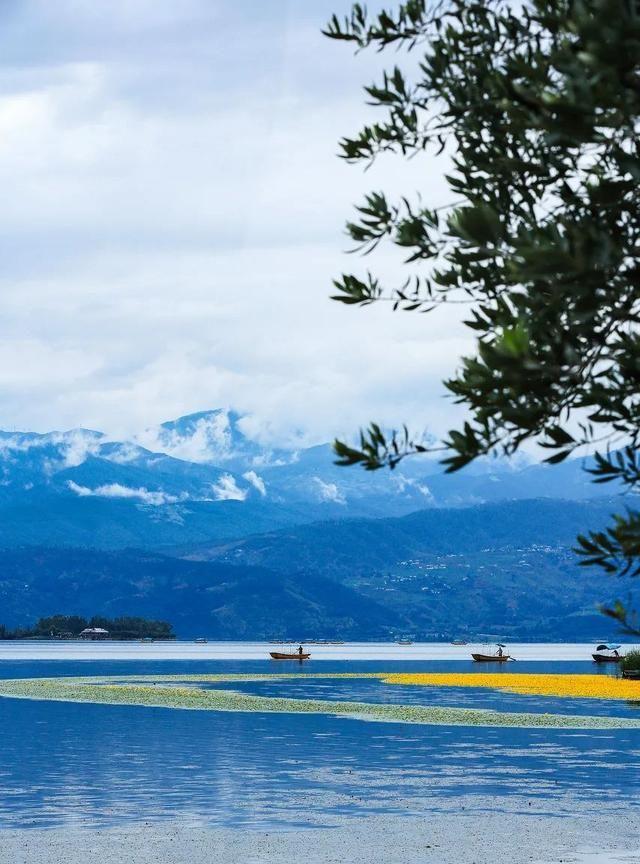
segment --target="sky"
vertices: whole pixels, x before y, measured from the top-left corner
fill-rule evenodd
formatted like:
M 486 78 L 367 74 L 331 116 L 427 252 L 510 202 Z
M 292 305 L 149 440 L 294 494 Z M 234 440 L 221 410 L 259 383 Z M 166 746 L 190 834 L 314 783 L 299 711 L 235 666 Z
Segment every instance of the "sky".
M 319 32 L 331 14 L 350 8 L 343 0 L 65 0 L 2 0 L 0 7 L 0 255 L 0 428 L 40 431 L 84 427 L 122 436 L 190 412 L 225 406 L 253 416 L 261 438 L 281 443 L 293 436 L 314 443 L 349 434 L 370 420 L 443 434 L 459 416 L 442 384 L 471 344 L 454 308 L 426 315 L 391 312 L 386 306 L 353 309 L 331 301 L 332 279 L 347 271 L 362 274 L 369 268 L 395 285 L 405 280 L 401 254 L 387 248 L 363 260 L 351 254 L 343 226 L 366 191 L 381 189 L 396 195 L 420 193 L 429 205 L 448 203 L 442 165 L 429 156 L 409 162 L 387 157 L 367 171 L 337 158 L 337 142 L 372 117 L 361 88 L 402 57 L 354 53 L 350 46 L 325 39 Z

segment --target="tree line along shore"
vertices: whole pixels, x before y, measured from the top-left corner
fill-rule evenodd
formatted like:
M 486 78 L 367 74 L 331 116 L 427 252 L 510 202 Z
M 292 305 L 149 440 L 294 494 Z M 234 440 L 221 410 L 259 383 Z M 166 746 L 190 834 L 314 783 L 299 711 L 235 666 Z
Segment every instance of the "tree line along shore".
M 40 618 L 35 625 L 28 627 L 19 627 L 12 629 L 0 623 L 0 640 L 38 639 L 42 640 L 55 639 L 65 639 L 112 640 L 121 641 L 141 639 L 150 639 L 167 640 L 176 638 L 171 624 L 164 621 L 149 620 L 141 617 L 132 617 L 124 616 L 111 619 L 100 616 L 88 618 L 76 615 L 55 615 L 48 617 Z

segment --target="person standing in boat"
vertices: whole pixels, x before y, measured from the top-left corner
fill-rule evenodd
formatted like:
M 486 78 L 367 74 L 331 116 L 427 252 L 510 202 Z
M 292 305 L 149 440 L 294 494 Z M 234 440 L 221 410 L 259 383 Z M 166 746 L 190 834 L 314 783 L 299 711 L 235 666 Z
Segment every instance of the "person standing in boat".
M 498 646 L 498 650 L 497 655 L 498 657 L 502 657 L 503 655 L 503 651 L 502 646 Z
M 302 645 L 300 645 L 297 652 L 301 657 L 303 653 L 303 649 Z

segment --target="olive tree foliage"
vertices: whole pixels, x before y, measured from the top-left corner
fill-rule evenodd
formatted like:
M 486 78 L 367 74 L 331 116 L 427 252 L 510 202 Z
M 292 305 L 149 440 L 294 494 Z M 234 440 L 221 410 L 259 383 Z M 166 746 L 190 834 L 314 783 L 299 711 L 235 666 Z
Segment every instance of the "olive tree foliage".
M 462 358 L 457 374 L 445 383 L 453 398 L 467 407 L 469 419 L 434 448 L 412 438 L 407 431 L 386 435 L 376 423 L 361 433 L 359 448 L 335 442 L 339 465 L 360 464 L 370 470 L 394 465 L 411 453 L 441 449 L 447 471 L 455 471 L 484 454 L 513 454 L 527 441 L 547 449 L 549 464 L 587 450 L 597 452 L 590 470 L 596 483 L 619 481 L 631 492 L 640 489 L 640 135 L 640 3 L 632 0 L 411 0 L 373 15 L 356 3 L 345 18 L 332 17 L 324 34 L 363 49 L 394 49 L 394 65 L 366 89 L 369 103 L 381 110 L 380 119 L 340 142 L 341 156 L 349 162 L 370 164 L 382 153 L 423 156 L 428 176 L 429 160 L 445 150 L 451 166 L 447 179 L 452 199 L 445 208 L 431 206 L 427 195 L 394 199 L 377 190 L 366 196 L 346 229 L 357 251 L 368 254 L 384 241 L 405 249 L 407 270 L 398 285 L 385 285 L 373 274 L 343 274 L 335 283 L 335 300 L 355 306 L 387 301 L 394 310 L 426 312 L 451 302 L 467 304 L 466 324 L 477 335 L 475 354 Z M 583 564 L 600 564 L 608 572 L 640 573 L 640 513 L 630 507 L 607 528 L 577 538 Z M 608 612 L 633 630 L 630 614 L 619 605 Z M 411 74 L 399 68 L 403 57 L 410 62 Z

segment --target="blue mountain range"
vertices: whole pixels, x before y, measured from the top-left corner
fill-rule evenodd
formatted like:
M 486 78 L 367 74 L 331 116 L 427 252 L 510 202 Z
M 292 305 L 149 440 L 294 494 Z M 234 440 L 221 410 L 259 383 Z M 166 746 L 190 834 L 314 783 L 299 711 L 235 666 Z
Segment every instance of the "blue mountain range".
M 160 609 L 172 609 L 179 634 L 205 630 L 222 638 L 289 636 L 387 637 L 400 629 L 428 638 L 502 630 L 505 634 L 604 638 L 611 626 L 595 613 L 596 602 L 611 597 L 612 583 L 578 568 L 571 547 L 578 529 L 603 524 L 619 505 L 613 487 L 591 483 L 579 459 L 551 467 L 524 459 L 514 462 L 484 459 L 454 475 L 445 475 L 437 462 L 427 458 L 406 459 L 395 471 L 367 472 L 335 466 L 330 446 L 267 446 L 252 431 L 252 418 L 219 409 L 186 416 L 144 431 L 128 440 L 116 440 L 98 431 L 80 429 L 48 434 L 0 431 L 0 624 L 29 625 L 39 616 L 57 613 L 158 615 Z M 299 633 L 302 622 L 315 633 Z
M 455 475 L 444 475 L 438 462 L 424 458 L 408 459 L 393 471 L 366 472 L 335 466 L 330 445 L 294 449 L 265 447 L 242 430 L 244 418 L 232 411 L 214 410 L 182 417 L 125 441 L 115 441 L 100 432 L 82 429 L 44 434 L 0 432 L 0 544 L 10 546 L 31 543 L 117 549 L 130 546 L 158 549 L 186 543 L 241 536 L 288 525 L 331 519 L 397 516 L 428 508 L 473 506 L 485 503 L 541 497 L 580 500 L 611 495 L 612 489 L 590 483 L 578 459 L 554 466 L 485 460 Z

